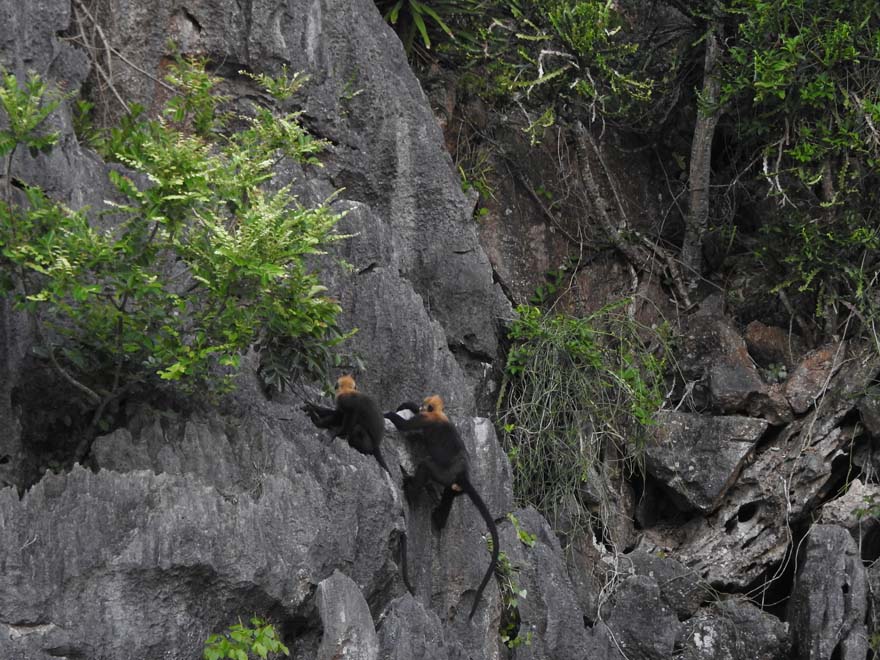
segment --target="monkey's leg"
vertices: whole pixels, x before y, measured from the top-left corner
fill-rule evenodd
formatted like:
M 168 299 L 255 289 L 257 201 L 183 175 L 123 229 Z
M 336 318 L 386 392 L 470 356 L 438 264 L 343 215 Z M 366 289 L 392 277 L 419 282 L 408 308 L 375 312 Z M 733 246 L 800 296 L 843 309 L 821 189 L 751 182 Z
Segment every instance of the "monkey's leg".
M 390 469 L 385 461 L 380 449 L 379 443 L 375 442 L 372 438 L 360 425 L 355 425 L 348 437 L 348 442 L 352 447 L 361 453 L 374 456 L 379 465 L 390 475 Z
M 432 521 L 435 529 L 440 531 L 445 527 L 455 498 L 462 494 L 462 491 L 456 490 L 451 486 L 444 489 L 440 502 L 432 513 Z

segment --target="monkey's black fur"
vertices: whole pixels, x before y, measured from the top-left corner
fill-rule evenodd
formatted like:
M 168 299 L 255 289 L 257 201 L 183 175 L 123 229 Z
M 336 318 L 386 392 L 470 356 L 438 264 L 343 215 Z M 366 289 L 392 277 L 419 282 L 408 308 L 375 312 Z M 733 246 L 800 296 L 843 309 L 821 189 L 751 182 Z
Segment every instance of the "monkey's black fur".
M 402 403 L 395 412 L 387 412 L 384 416 L 392 422 L 398 430 L 404 432 L 417 450 L 417 469 L 409 485 L 415 488 L 424 487 L 430 479 L 444 487 L 440 503 L 431 515 L 435 529 L 442 530 L 447 521 L 454 499 L 461 494 L 467 494 L 485 520 L 492 538 L 492 555 L 490 564 L 477 590 L 473 605 L 469 615 L 469 621 L 474 616 L 483 592 L 497 566 L 499 554 L 499 539 L 496 525 L 487 507 L 471 482 L 467 450 L 456 428 L 442 412 L 442 400 L 437 397 L 429 397 L 419 413 L 406 420 L 396 413 L 404 409 L 414 412 L 420 409 L 411 402 Z M 406 567 L 404 563 L 404 579 L 408 586 Z M 434 401 L 438 402 L 436 411 Z
M 347 391 L 337 394 L 335 410 L 307 402 L 302 409 L 307 413 L 313 424 L 319 428 L 330 430 L 334 437 L 343 437 L 351 447 L 362 453 L 374 456 L 382 468 L 390 474 L 390 471 L 381 453 L 380 446 L 384 430 L 384 422 L 382 414 L 376 402 L 369 396 L 357 391 Z

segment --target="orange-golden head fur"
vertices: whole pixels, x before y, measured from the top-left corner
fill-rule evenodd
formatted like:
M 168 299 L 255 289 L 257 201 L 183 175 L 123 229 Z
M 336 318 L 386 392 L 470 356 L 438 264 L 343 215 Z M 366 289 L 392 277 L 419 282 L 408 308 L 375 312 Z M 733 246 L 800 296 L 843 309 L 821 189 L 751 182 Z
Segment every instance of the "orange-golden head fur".
M 337 383 L 336 396 L 338 397 L 345 394 L 349 394 L 357 391 L 357 387 L 355 381 L 351 375 L 343 375 L 338 378 Z
M 444 403 L 442 398 L 438 395 L 432 395 L 425 398 L 423 403 L 420 409 L 420 413 L 427 419 L 434 421 L 448 422 L 448 418 L 444 411 Z

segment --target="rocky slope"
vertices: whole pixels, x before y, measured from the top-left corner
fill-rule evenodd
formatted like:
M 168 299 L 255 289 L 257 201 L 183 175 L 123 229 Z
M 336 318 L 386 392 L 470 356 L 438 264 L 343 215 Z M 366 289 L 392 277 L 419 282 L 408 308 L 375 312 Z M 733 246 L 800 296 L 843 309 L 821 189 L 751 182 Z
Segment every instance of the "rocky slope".
M 499 585 L 491 581 L 473 623 L 466 616 L 488 560 L 482 520 L 472 506 L 458 502 L 442 535 L 431 531 L 428 498 L 406 502 L 401 479 L 412 469 L 404 442 L 388 427 L 385 450 L 392 476 L 342 442 L 327 443 L 299 410 L 301 392 L 269 401 L 246 368 L 238 392 L 219 408 L 194 411 L 133 405 L 123 426 L 96 440 L 88 466 L 29 479 L 40 412 L 61 404 L 40 388 L 27 357 L 33 338 L 27 323 L 4 303 L 0 315 L 0 500 L 0 658 L 194 659 L 208 635 L 255 614 L 275 622 L 294 658 L 569 659 L 865 659 L 873 627 L 875 570 L 864 566 L 880 554 L 876 525 L 855 513 L 877 491 L 873 441 L 880 427 L 873 389 L 880 363 L 859 346 L 840 343 L 804 355 L 771 328 L 752 326 L 744 335 L 710 301 L 683 323 L 680 370 L 686 387 L 680 408 L 661 413 L 640 484 L 629 484 L 614 502 L 614 546 L 581 539 L 566 555 L 546 521 L 533 509 L 513 512 L 534 541 L 526 544 L 505 516 L 514 509 L 507 459 L 488 420 L 477 415 L 479 402 L 492 389 L 487 374 L 499 355 L 499 327 L 512 313 L 494 278 L 436 121 L 398 41 L 369 0 L 153 1 L 104 0 L 86 5 L 102 26 L 113 55 L 114 87 L 122 98 L 153 108 L 162 92 L 150 76 L 162 76 L 169 37 L 186 53 L 208 56 L 232 96 L 254 93 L 238 70 L 277 72 L 282 64 L 311 75 L 300 102 L 309 130 L 333 143 L 319 168 L 281 164 L 278 180 L 293 183 L 303 202 L 321 200 L 343 187 L 335 206 L 348 211 L 340 230 L 353 236 L 333 248 L 352 268 L 324 264 L 324 280 L 344 307 L 343 326 L 360 329 L 351 342 L 367 367 L 358 382 L 386 408 L 436 390 L 446 398 L 468 446 L 478 486 L 500 526 L 502 549 L 517 572 L 519 636 L 530 641 L 509 650 L 499 636 L 502 606 Z M 73 5 L 64 0 L 0 1 L 0 64 L 19 74 L 33 69 L 70 92 L 95 79 L 88 55 L 67 37 L 78 32 Z M 53 117 L 63 139 L 51 154 L 18 154 L 13 171 L 71 206 L 101 206 L 107 192 L 105 164 L 75 139 L 68 102 Z M 491 230 L 495 266 L 516 282 L 526 282 L 493 246 L 514 241 L 519 223 Z M 398 562 L 402 533 L 407 532 L 414 597 L 402 585 Z M 759 367 L 785 361 L 788 377 L 773 383 Z

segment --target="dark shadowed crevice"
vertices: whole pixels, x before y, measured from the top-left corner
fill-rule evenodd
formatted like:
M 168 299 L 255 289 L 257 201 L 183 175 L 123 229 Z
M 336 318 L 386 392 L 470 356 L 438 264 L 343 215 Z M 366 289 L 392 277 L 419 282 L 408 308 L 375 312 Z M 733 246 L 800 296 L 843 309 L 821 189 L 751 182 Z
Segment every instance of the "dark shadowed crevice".
M 843 651 L 842 647 L 843 641 L 840 641 L 835 647 L 831 655 L 829 660 L 843 660 Z

